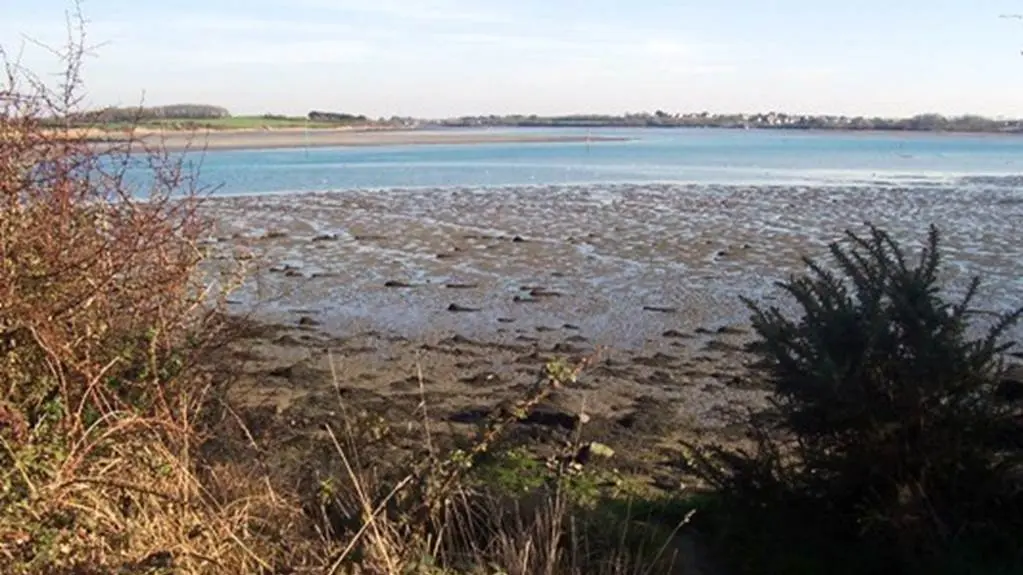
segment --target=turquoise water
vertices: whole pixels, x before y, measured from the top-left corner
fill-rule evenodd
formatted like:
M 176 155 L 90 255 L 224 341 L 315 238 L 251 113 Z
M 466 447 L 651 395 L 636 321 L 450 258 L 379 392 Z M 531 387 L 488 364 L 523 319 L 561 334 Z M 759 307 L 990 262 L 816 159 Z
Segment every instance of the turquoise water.
M 378 188 L 444 187 L 614 183 L 786 184 L 839 185 L 859 184 L 937 185 L 959 183 L 963 177 L 990 176 L 1001 178 L 1023 172 L 1023 138 L 992 135 L 966 135 L 674 129 L 610 129 L 590 131 L 593 136 L 618 136 L 630 139 L 622 142 L 405 146 L 224 151 L 211 151 L 191 161 L 201 163 L 201 181 L 226 195 Z M 585 134 L 585 130 L 528 130 L 546 134 Z

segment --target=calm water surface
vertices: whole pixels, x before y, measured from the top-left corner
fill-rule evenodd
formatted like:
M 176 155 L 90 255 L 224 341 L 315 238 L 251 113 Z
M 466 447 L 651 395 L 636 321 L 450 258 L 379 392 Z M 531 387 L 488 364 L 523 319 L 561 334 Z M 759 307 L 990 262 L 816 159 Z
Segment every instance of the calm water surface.
M 353 189 L 452 186 L 485 186 L 655 182 L 736 184 L 779 183 L 843 184 L 858 183 L 950 183 L 963 176 L 1008 176 L 1023 173 L 1023 137 L 988 135 L 964 135 L 674 129 L 608 129 L 590 131 L 593 136 L 623 136 L 631 139 L 623 142 L 406 146 L 227 151 L 208 152 L 202 159 L 202 182 L 219 186 L 219 193 L 227 195 Z M 585 130 L 529 130 L 545 134 L 582 134 Z

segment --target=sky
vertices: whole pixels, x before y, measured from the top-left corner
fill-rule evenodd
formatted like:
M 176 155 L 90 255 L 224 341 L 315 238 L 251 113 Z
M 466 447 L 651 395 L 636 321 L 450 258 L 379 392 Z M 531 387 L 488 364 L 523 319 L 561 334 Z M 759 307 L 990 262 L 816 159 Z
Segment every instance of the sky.
M 236 115 L 271 113 L 302 115 L 314 109 L 389 117 L 393 115 L 434 118 L 482 114 L 537 114 L 654 112 L 768 112 L 900 116 L 930 113 L 1023 117 L 1023 20 L 1000 17 L 1023 13 L 1022 0 L 462 0 L 82 0 L 88 44 L 93 47 L 84 68 L 86 106 L 191 103 L 222 105 Z M 38 45 L 59 46 L 67 37 L 67 0 L 0 0 L 0 45 L 26 68 L 44 76 L 61 68 L 55 56 Z

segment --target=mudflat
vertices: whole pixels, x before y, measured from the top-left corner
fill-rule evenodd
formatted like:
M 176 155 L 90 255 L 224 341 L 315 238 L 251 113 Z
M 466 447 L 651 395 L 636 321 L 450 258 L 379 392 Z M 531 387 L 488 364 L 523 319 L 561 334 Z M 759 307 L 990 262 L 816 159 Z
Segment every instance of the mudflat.
M 857 222 L 872 221 L 905 238 L 920 238 L 931 220 L 943 223 L 946 253 L 959 285 L 974 271 L 985 270 L 984 308 L 1001 309 L 1017 295 L 1023 239 L 1016 223 L 1023 205 L 993 192 L 966 197 L 919 189 L 691 186 L 666 184 L 371 190 L 216 198 L 206 206 L 217 227 L 207 243 L 213 266 L 233 254 L 251 254 L 257 265 L 245 287 L 232 295 L 232 309 L 259 322 L 234 346 L 231 365 L 244 365 L 234 399 L 278 418 L 277 437 L 312 435 L 354 411 L 368 410 L 410 429 L 410 442 L 421 441 L 424 417 L 437 433 L 468 434 L 494 409 L 527 394 L 548 361 L 593 359 L 576 384 L 560 390 L 541 406 L 543 415 L 518 426 L 515 432 L 528 439 L 564 437 L 583 413 L 585 436 L 616 448 L 615 463 L 657 483 L 677 478 L 682 442 L 745 442 L 749 410 L 769 401 L 767 387 L 753 369 L 744 345 L 754 338 L 740 295 L 789 309 L 773 282 L 803 270 L 802 255 L 826 258 L 827 244 Z M 977 218 L 983 218 L 986 235 L 977 237 Z

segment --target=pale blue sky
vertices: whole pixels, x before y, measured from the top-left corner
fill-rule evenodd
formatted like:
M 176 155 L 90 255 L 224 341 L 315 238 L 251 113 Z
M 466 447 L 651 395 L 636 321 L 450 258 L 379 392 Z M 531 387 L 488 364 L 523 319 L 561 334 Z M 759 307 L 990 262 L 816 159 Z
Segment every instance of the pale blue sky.
M 1000 14 L 1023 13 L 1023 0 L 478 0 L 84 0 L 91 42 L 104 43 L 87 63 L 88 102 L 93 105 L 192 102 L 224 105 L 236 114 L 274 112 L 303 114 L 313 108 L 379 115 L 451 116 L 456 114 L 669 111 L 765 111 L 897 115 L 928 112 L 1023 116 L 1023 20 L 1000 19 Z M 66 0 L 0 0 L 0 45 L 15 53 L 26 35 L 50 44 L 63 39 Z M 52 70 L 55 62 L 41 49 L 26 45 L 22 62 L 38 71 Z

